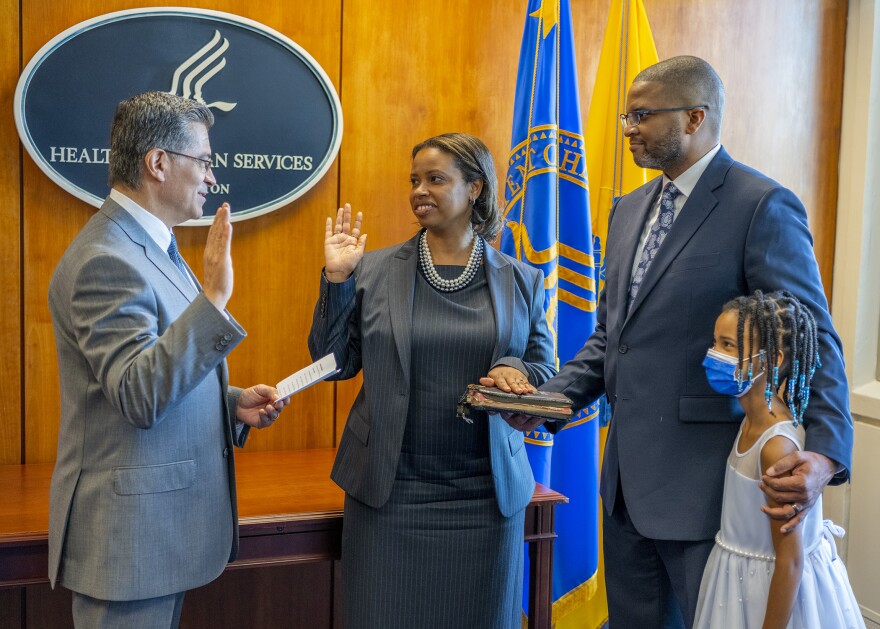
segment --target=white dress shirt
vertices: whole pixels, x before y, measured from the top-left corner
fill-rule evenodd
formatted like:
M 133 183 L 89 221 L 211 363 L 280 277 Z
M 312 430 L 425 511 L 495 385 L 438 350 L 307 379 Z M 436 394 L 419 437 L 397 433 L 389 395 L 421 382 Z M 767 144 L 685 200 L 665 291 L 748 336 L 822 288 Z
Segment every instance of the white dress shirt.
M 109 197 L 129 213 L 144 229 L 161 250 L 166 252 L 171 243 L 172 232 L 161 220 L 120 191 L 114 188 L 110 192 Z M 194 278 L 188 272 L 183 275 L 197 292 L 200 290 Z
M 703 173 L 722 146 L 718 144 L 708 152 L 683 173 L 673 181 L 664 174 L 660 191 L 655 200 L 643 228 L 636 251 L 631 271 L 630 283 L 635 276 L 645 243 L 649 235 L 651 228 L 659 215 L 662 192 L 668 182 L 672 181 L 680 193 L 674 200 L 674 219 L 678 218 L 682 208 L 693 191 Z

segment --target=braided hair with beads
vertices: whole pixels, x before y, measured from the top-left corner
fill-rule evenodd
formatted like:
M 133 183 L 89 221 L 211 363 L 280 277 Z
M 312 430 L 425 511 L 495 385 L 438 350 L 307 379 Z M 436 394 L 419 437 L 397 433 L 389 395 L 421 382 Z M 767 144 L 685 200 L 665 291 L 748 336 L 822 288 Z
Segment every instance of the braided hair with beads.
M 739 364 L 744 360 L 744 340 L 746 333 L 753 342 L 751 354 L 756 347 L 761 352 L 761 368 L 769 370 L 764 393 L 768 408 L 772 411 L 772 396 L 779 391 L 781 382 L 786 384 L 781 396 L 788 407 L 795 425 L 801 423 L 809 401 L 811 383 L 816 368 L 821 367 L 818 349 L 817 328 L 813 314 L 788 291 L 779 291 L 767 294 L 757 289 L 754 294 L 733 299 L 724 305 L 722 312 L 736 311 L 738 315 L 737 336 Z M 749 360 L 748 375 L 744 376 L 740 367 L 736 377 L 741 384 L 745 378 L 752 379 L 752 364 Z M 780 364 L 776 366 L 776 358 L 781 353 L 783 358 Z

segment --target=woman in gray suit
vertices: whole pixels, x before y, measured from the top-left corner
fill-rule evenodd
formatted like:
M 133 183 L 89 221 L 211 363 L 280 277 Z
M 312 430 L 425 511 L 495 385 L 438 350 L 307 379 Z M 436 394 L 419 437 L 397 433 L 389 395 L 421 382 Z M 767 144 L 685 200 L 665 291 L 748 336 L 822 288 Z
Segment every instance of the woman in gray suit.
M 489 247 L 500 229 L 496 178 L 492 156 L 479 138 L 452 132 L 418 143 L 412 153 L 410 206 L 422 229 L 407 242 L 365 254 L 366 234 L 361 233 L 362 213 L 353 216 L 348 204 L 326 223 L 324 272 L 308 344 L 314 358 L 333 352 L 341 372 L 335 378 L 347 380 L 363 369 L 364 383 L 351 409 L 331 476 L 346 492 L 342 550 L 345 629 L 452 627 L 511 629 L 521 624 L 524 510 L 535 487 L 523 444 L 524 434 L 495 414 L 470 424 L 456 417 L 456 403 L 468 384 L 478 381 L 522 394 L 533 389 L 554 374 L 554 344 L 544 317 L 543 274 Z

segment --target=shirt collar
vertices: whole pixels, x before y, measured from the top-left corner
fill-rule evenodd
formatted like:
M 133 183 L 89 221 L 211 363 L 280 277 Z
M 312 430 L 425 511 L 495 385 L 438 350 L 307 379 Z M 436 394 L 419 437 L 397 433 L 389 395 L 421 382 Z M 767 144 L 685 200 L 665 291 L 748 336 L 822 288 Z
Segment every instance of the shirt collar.
M 700 178 L 716 154 L 720 151 L 721 145 L 717 144 L 702 157 L 683 173 L 676 178 L 673 182 L 678 190 L 686 197 L 690 196 L 697 184 Z M 664 173 L 663 178 L 663 189 L 670 180 Z
M 110 192 L 109 196 L 132 216 L 144 229 L 147 233 L 162 250 L 166 252 L 171 242 L 172 233 L 169 229 L 161 220 L 120 191 L 114 188 Z

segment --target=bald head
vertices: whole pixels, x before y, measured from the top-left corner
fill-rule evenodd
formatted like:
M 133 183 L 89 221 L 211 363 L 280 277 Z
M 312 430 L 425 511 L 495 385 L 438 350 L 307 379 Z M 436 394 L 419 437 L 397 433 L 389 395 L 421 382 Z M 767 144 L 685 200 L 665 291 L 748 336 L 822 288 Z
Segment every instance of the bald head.
M 635 78 L 633 83 L 652 82 L 662 85 L 664 94 L 669 100 L 669 106 L 690 106 L 707 105 L 705 125 L 715 143 L 719 142 L 725 99 L 725 93 L 722 81 L 710 64 L 700 58 L 692 56 L 679 56 L 661 61 L 641 71 Z

